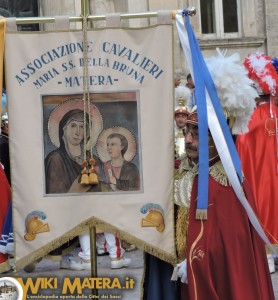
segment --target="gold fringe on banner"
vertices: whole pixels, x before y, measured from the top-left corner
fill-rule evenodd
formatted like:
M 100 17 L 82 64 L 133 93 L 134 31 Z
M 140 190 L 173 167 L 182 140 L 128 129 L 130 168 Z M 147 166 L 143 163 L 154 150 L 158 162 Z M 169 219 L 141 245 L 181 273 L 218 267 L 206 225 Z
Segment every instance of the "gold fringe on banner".
M 0 110 L 0 115 L 2 115 L 2 97 L 3 79 L 4 59 L 4 50 L 6 26 L 6 19 L 2 17 L 0 17 L 0 63 L 1 61 L 0 68 L 0 89 L 1 93 Z
M 20 259 L 15 261 L 16 271 L 24 267 L 41 258 L 45 257 L 53 250 L 72 239 L 76 236 L 85 232 L 88 231 L 90 226 L 96 226 L 99 233 L 106 231 L 115 234 L 121 240 L 126 241 L 151 254 L 169 263 L 174 265 L 177 263 L 177 259 L 175 255 L 172 255 L 158 248 L 153 247 L 152 245 L 148 244 L 144 241 L 137 238 L 120 230 L 116 227 L 112 225 L 106 223 L 94 217 L 92 217 L 67 232 L 62 236 L 42 247 L 34 251 L 30 254 Z

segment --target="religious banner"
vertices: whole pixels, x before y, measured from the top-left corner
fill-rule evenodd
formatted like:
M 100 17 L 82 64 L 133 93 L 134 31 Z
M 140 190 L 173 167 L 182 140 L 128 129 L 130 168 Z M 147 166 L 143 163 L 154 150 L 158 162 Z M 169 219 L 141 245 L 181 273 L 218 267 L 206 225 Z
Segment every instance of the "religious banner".
M 10 149 L 12 173 L 13 216 L 16 266 L 21 267 L 45 255 L 93 225 L 102 230 L 109 231 L 147 251 L 170 262 L 175 260 L 174 231 L 174 215 L 172 198 L 174 150 L 173 141 L 173 59 L 172 23 L 143 28 L 101 28 L 87 30 L 86 35 L 82 31 L 24 32 L 10 31 L 6 32 L 5 62 L 10 131 Z

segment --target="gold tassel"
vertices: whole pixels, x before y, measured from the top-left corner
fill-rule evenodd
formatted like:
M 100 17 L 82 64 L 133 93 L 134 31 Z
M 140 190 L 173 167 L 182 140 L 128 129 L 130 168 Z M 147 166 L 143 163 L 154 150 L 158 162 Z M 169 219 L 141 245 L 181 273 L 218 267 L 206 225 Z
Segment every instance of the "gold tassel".
M 88 175 L 89 171 L 87 169 L 88 164 L 87 161 L 83 161 L 82 163 L 83 167 L 83 170 L 81 172 L 82 176 L 81 177 L 81 182 L 79 182 L 83 185 L 87 185 L 91 184 L 89 182 L 89 177 Z
M 196 212 L 195 218 L 201 220 L 207 220 L 207 209 L 197 209 Z
M 97 175 L 94 167 L 95 163 L 95 159 L 91 158 L 89 162 L 91 167 L 90 166 L 89 173 L 89 183 L 92 184 L 98 184 L 99 180 L 98 182 L 98 177 Z
M 98 178 L 96 173 L 94 173 L 90 172 L 89 177 L 89 183 L 92 184 L 98 184 Z
M 81 184 L 84 185 L 89 185 L 90 184 L 89 179 L 89 178 L 88 174 L 84 173 L 83 175 L 82 173 L 81 180 Z

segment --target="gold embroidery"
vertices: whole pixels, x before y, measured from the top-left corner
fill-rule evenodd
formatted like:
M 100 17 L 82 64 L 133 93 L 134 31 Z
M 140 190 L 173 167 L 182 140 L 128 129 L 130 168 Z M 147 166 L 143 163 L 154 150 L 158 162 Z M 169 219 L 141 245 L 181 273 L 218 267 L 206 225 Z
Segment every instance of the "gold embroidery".
M 274 118 L 268 118 L 267 120 L 266 118 L 265 124 L 265 128 L 268 133 L 269 136 L 275 135 L 276 131 L 276 123 Z
M 181 261 L 185 259 L 186 246 L 188 233 L 189 215 L 189 208 L 188 208 L 180 206 L 178 208 L 176 223 L 176 245 L 178 261 Z
M 198 300 L 198 295 L 195 277 L 192 265 L 193 261 L 194 260 L 196 259 L 200 261 L 201 260 L 202 260 L 205 254 L 204 251 L 198 248 L 195 249 L 196 246 L 199 241 L 203 235 L 204 229 L 204 227 L 203 220 L 200 220 L 201 227 L 200 232 L 197 237 L 195 241 L 192 244 L 189 254 L 189 264 L 192 274 L 194 289 L 195 298 L 193 299 Z
M 178 205 L 185 207 L 190 207 L 190 201 L 193 182 L 195 177 L 198 173 L 198 166 L 199 165 L 195 164 L 192 166 L 189 165 L 189 161 L 187 157 L 185 157 L 185 158 L 181 163 L 179 170 L 179 174 L 175 177 L 174 186 L 175 184 L 174 198 L 174 202 Z
M 230 186 L 230 183 L 227 176 L 222 163 L 219 159 L 219 161 L 214 164 L 214 165 L 209 168 L 209 175 L 217 182 L 221 185 L 224 186 Z

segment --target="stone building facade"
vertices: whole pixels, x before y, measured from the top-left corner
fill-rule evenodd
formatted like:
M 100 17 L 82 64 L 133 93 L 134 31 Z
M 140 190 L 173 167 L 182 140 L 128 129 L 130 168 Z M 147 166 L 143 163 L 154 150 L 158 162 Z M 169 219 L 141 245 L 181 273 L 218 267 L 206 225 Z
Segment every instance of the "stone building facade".
M 205 56 L 211 55 L 215 53 L 215 48 L 227 49 L 228 54 L 235 52 L 239 52 L 242 59 L 250 53 L 260 51 L 272 56 L 278 57 L 278 0 L 173 0 L 86 0 L 60 0 L 56 1 L 50 0 L 0 0 L 0 11 L 4 10 L 7 16 L 28 17 L 37 15 L 42 16 L 55 16 L 59 15 L 80 16 L 82 5 L 87 4 L 90 15 L 103 15 L 116 12 L 121 13 L 134 13 L 163 10 L 176 10 L 194 6 L 197 12 L 196 16 L 191 18 L 191 23 L 204 55 Z M 186 74 L 187 68 L 176 29 L 174 31 L 175 70 Z M 122 19 L 122 25 L 138 27 L 156 23 L 156 18 Z M 233 20 L 229 10 L 232 9 L 231 3 L 234 3 L 234 12 L 237 16 L 237 32 L 229 33 L 225 33 L 223 27 L 228 17 Z M 208 13 L 211 8 L 209 3 L 214 6 L 213 10 L 210 17 L 205 20 L 209 22 L 212 18 L 216 19 L 211 23 L 215 30 L 213 33 L 204 33 L 202 27 L 202 19 L 205 13 Z M 99 21 L 91 23 L 91 27 L 105 26 L 105 21 Z M 40 28 L 46 30 L 51 30 L 54 24 L 41 24 Z M 71 23 L 71 27 L 76 28 L 81 28 L 81 23 Z M 225 9 L 227 18 L 223 17 Z M 204 12 L 204 6 L 209 11 Z

